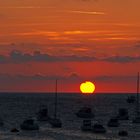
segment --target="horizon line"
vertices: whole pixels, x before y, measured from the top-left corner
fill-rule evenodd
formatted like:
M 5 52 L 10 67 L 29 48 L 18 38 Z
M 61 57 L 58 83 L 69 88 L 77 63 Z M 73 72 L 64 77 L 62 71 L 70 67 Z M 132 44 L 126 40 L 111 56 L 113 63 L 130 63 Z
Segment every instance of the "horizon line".
M 17 93 L 22 94 L 24 93 L 25 94 L 54 94 L 55 92 L 56 91 L 52 92 L 38 91 L 33 92 L 35 91 L 0 91 L 0 94 L 9 94 L 7 93 L 12 94 L 19 94 Z M 90 94 L 84 94 L 86 95 L 102 94 L 136 94 L 136 92 L 125 92 L 121 91 L 123 92 L 95 92 Z M 58 94 L 78 94 L 85 95 L 83 94 L 85 93 L 77 92 L 58 92 Z

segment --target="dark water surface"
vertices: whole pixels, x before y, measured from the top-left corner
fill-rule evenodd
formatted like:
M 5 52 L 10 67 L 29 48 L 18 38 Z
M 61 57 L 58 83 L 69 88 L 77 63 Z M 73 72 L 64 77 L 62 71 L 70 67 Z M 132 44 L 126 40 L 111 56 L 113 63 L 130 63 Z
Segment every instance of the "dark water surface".
M 25 119 L 29 117 L 36 117 L 36 113 L 40 108 L 40 106 L 47 106 L 50 116 L 53 116 L 54 112 L 54 93 L 37 93 L 33 94 L 29 93 L 0 93 L 0 118 L 2 118 L 5 124 L 4 127 L 1 127 L 1 133 L 0 140 L 37 140 L 35 139 L 42 140 L 70 140 L 75 139 L 73 140 L 85 139 L 89 140 L 98 139 L 122 139 L 117 136 L 118 131 L 123 129 L 128 131 L 129 135 L 126 139 L 134 140 L 140 138 L 140 125 L 135 125 L 131 123 L 134 117 L 135 113 L 135 104 L 127 104 L 126 99 L 130 94 L 96 94 L 90 95 L 76 94 L 72 94 L 58 93 L 58 117 L 60 117 L 63 123 L 63 127 L 60 129 L 53 129 L 46 123 L 39 123 L 41 128 L 39 132 L 23 132 L 21 131 L 17 134 L 11 134 L 10 129 L 15 127 L 19 129 L 20 123 Z M 107 134 L 102 135 L 98 135 L 91 133 L 87 133 L 81 132 L 80 127 L 83 120 L 76 117 L 75 112 L 85 105 L 87 106 L 91 106 L 95 114 L 95 118 L 91 121 L 95 122 L 99 122 L 103 124 L 107 129 Z M 121 122 L 121 126 L 117 129 L 107 128 L 106 124 L 110 117 L 116 114 L 118 109 L 123 107 L 129 109 L 130 120 Z M 135 96 L 135 94 L 131 94 Z

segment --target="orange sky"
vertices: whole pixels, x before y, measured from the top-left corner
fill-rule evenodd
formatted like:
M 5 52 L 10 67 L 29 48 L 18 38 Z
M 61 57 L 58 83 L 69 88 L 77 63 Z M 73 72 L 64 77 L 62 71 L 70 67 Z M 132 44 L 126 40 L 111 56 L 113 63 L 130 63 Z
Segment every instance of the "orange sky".
M 140 71 L 140 7 L 139 9 L 140 1 L 138 0 L 69 0 L 26 0 L 22 1 L 12 0 L 5 0 L 7 1 L 0 0 L 0 68 L 1 66 L 0 73 L 0 91 L 54 91 L 50 84 L 53 85 L 54 79 L 59 78 L 63 86 L 60 91 L 72 92 L 78 92 L 80 83 L 84 80 L 91 80 L 97 84 L 96 92 L 135 92 L 135 78 L 138 71 Z

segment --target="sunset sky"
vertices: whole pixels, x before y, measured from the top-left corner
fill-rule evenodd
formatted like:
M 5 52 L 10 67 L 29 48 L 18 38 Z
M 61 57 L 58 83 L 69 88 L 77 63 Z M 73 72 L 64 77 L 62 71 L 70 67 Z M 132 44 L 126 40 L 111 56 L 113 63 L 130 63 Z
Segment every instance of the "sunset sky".
M 39 92 L 37 91 L 46 92 L 54 92 L 55 79 L 58 79 L 58 88 L 59 92 L 80 92 L 79 87 L 80 83 L 86 80 L 94 82 L 96 86 L 96 92 L 136 92 L 136 80 L 137 72 L 140 71 L 140 0 L 24 0 L 20 1 L 18 0 L 0 0 L 0 92 L 5 91 Z

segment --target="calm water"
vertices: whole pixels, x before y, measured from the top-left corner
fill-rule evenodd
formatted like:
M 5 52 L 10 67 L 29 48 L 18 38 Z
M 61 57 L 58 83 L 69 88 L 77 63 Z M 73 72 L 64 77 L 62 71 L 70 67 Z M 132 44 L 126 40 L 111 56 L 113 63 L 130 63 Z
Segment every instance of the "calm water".
M 5 124 L 4 127 L 1 127 L 0 136 L 0 140 L 82 140 L 107 139 L 111 139 L 113 140 L 118 139 L 118 140 L 123 138 L 117 136 L 118 130 L 126 130 L 130 133 L 128 137 L 123 139 L 138 140 L 140 139 L 140 125 L 135 125 L 131 123 L 132 119 L 134 118 L 135 112 L 135 104 L 129 104 L 125 101 L 129 94 L 98 94 L 90 95 L 86 96 L 81 94 L 58 94 L 58 116 L 62 119 L 63 127 L 60 129 L 55 129 L 51 128 L 48 123 L 39 123 L 40 127 L 40 131 L 38 132 L 35 131 L 31 132 L 27 132 L 21 131 L 17 134 L 13 134 L 9 131 L 13 128 L 19 128 L 20 123 L 25 119 L 29 117 L 36 117 L 36 114 L 40 107 L 43 105 L 48 107 L 49 114 L 52 116 L 54 113 L 54 93 L 48 94 L 28 94 L 18 93 L 14 94 L 0 93 L 0 116 L 4 121 Z M 95 118 L 91 121 L 95 122 L 99 122 L 103 124 L 107 129 L 107 133 L 102 135 L 98 135 L 93 133 L 86 133 L 81 131 L 80 128 L 83 119 L 80 119 L 75 116 L 75 112 L 79 110 L 79 108 L 86 105 L 91 106 L 95 114 Z M 109 128 L 106 126 L 107 122 L 111 116 L 116 114 L 118 109 L 122 107 L 129 109 L 130 120 L 126 121 L 122 121 L 120 127 L 116 129 Z

